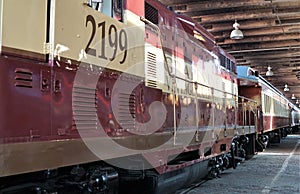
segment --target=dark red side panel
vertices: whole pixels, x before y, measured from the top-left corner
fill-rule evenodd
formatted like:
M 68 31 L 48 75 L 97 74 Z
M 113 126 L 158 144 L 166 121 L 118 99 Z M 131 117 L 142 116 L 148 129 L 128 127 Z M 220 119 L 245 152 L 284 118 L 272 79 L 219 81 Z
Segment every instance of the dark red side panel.
M 46 138 L 50 135 L 51 124 L 50 113 L 51 83 L 51 70 L 48 64 L 16 58 L 14 57 L 0 56 L 0 108 L 0 137 L 9 142 L 30 141 L 37 139 L 41 137 Z

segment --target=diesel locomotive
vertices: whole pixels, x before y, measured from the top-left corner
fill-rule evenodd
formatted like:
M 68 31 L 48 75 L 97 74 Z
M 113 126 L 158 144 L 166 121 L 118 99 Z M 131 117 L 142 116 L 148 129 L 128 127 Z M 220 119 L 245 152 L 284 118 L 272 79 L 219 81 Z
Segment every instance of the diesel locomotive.
M 197 23 L 185 15 L 175 13 L 156 0 L 0 0 L 0 104 L 0 193 L 173 193 L 178 189 L 207 175 L 211 177 L 219 176 L 223 169 L 236 166 L 237 162 L 243 160 L 264 149 L 270 139 L 278 137 L 279 130 L 290 127 L 291 118 L 299 118 L 299 108 L 291 106 L 287 99 L 261 77 L 249 74 L 249 69 L 245 70 L 247 74 L 238 74 L 235 59 L 216 44 L 213 36 Z

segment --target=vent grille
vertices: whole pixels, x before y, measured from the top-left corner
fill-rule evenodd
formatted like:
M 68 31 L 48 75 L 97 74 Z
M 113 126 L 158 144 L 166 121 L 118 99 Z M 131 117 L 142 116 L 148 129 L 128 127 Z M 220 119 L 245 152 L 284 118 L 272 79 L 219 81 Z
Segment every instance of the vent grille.
M 158 25 L 158 13 L 157 9 L 156 9 L 147 3 L 145 3 L 145 18 L 155 24 Z
M 119 120 L 120 124 L 123 129 L 135 129 L 136 127 L 136 99 L 135 94 L 119 93 Z
M 98 119 L 96 109 L 97 106 L 96 93 L 95 89 L 87 88 L 80 86 L 76 86 L 74 87 L 73 96 L 73 108 L 75 123 L 77 129 L 89 130 L 93 130 L 97 129 L 97 125 Z
M 32 72 L 30 70 L 21 68 L 16 68 L 15 71 L 15 76 L 14 78 L 15 82 L 15 86 L 17 87 L 32 88 L 33 86 L 32 82 L 33 82 Z
M 147 55 L 147 61 L 146 78 L 146 82 L 147 86 L 157 88 L 157 78 L 156 61 L 156 55 L 152 53 L 148 52 Z

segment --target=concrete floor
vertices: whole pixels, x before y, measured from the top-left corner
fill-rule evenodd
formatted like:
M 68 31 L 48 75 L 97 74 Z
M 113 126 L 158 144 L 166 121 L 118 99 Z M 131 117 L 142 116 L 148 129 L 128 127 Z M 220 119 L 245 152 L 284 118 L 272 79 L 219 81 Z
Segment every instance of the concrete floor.
M 221 178 L 218 178 L 193 184 L 190 188 L 185 188 L 175 193 L 178 194 L 211 194 L 228 193 L 232 194 L 249 193 L 254 194 L 261 193 L 265 194 L 269 193 L 274 194 L 300 194 L 300 133 L 289 135 L 286 138 L 282 139 L 280 144 L 273 144 L 263 152 L 256 155 L 253 158 L 242 163 L 235 169 L 228 169 L 221 174 Z

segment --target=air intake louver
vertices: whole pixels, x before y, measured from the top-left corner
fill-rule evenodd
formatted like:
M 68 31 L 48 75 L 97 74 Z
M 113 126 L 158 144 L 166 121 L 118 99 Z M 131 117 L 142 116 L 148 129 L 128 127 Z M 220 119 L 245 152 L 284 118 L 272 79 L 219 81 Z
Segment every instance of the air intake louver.
M 15 84 L 13 84 L 17 87 L 31 88 L 33 87 L 32 82 L 33 80 L 32 76 L 32 72 L 30 70 L 21 68 L 16 68 L 15 71 L 15 78 L 14 76 Z
M 146 2 L 145 5 L 145 18 L 155 24 L 158 25 L 158 10 L 156 9 Z
M 150 87 L 157 88 L 157 78 L 156 61 L 156 55 L 152 53 L 148 52 L 147 54 L 147 58 L 146 75 L 146 85 Z

